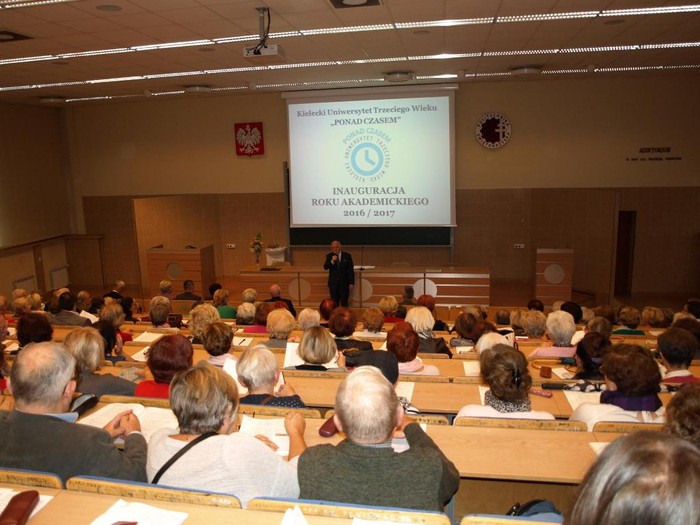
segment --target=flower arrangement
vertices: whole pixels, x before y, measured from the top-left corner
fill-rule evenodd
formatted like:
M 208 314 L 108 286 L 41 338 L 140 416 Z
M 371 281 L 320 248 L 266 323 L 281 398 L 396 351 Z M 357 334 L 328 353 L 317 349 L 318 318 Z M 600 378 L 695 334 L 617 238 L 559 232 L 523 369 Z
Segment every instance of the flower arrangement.
M 255 254 L 256 264 L 260 262 L 259 261 L 260 255 L 264 248 L 264 244 L 262 240 L 262 236 L 260 232 L 258 232 L 255 237 L 250 243 L 249 248 L 250 252 Z

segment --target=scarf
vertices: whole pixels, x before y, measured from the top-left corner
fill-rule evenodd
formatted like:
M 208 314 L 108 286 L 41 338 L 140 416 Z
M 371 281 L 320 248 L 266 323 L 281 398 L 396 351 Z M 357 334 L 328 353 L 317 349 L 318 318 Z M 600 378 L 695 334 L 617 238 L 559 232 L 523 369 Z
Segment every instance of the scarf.
M 399 363 L 399 373 L 416 373 L 421 371 L 425 368 L 420 358 L 416 357 L 415 359 L 409 362 Z
M 659 409 L 663 404 L 656 393 L 640 396 L 629 396 L 618 391 L 609 391 L 607 390 L 601 393 L 600 399 L 600 403 L 605 404 L 611 404 L 628 411 L 647 411 L 654 412 Z
M 516 402 L 509 402 L 501 400 L 494 395 L 490 389 L 485 393 L 484 400 L 484 405 L 489 406 L 502 413 L 523 412 L 531 412 L 531 403 L 529 398 Z

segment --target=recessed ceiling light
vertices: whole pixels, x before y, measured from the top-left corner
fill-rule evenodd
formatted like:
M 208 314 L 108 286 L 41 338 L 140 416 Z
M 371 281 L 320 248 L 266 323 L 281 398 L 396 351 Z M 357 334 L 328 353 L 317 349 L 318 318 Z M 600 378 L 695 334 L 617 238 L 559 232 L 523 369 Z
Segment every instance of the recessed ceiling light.
M 122 10 L 122 7 L 117 5 L 109 4 L 108 4 L 97 5 L 96 9 L 105 12 L 117 12 Z
M 188 85 L 184 87 L 184 91 L 188 93 L 210 93 L 212 90 L 211 86 L 207 85 Z

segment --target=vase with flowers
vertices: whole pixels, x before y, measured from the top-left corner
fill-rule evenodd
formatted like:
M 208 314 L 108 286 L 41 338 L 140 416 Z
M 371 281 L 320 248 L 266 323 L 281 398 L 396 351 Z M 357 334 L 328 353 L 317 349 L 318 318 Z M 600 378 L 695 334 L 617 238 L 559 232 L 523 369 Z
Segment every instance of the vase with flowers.
M 259 269 L 259 263 L 260 255 L 264 249 L 264 244 L 262 240 L 262 236 L 260 232 L 258 232 L 255 237 L 250 243 L 250 252 L 255 254 L 256 265 Z

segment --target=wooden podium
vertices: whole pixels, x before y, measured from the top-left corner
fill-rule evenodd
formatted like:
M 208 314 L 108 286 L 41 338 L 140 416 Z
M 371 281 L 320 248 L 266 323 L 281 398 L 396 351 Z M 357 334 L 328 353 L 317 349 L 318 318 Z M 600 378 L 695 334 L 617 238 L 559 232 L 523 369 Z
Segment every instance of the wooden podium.
M 173 292 L 177 294 L 183 292 L 183 280 L 193 280 L 195 288 L 194 292 L 204 298 L 204 290 L 208 290 L 208 285 L 215 281 L 215 270 L 214 247 L 211 245 L 201 248 L 167 249 L 161 245 L 148 249 L 146 253 L 150 296 L 160 295 L 160 281 L 166 279 L 173 282 Z
M 536 262 L 536 271 L 535 280 L 536 284 L 535 297 L 540 300 L 546 305 L 550 305 L 554 302 L 559 300 L 564 301 L 570 301 L 572 296 L 573 256 L 573 249 L 543 249 L 537 249 Z

